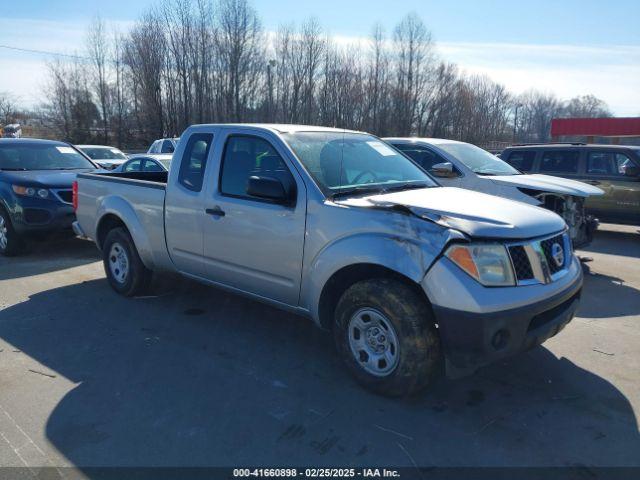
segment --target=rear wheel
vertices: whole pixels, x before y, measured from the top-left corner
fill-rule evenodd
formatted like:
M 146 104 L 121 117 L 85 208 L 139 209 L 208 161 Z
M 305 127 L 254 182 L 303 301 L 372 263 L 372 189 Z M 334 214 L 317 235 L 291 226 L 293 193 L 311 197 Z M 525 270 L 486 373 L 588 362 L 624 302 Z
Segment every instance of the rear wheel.
M 104 268 L 108 280 L 113 289 L 125 296 L 133 296 L 142 294 L 146 292 L 149 286 L 152 275 L 151 271 L 145 267 L 129 234 L 125 229 L 120 227 L 112 230 L 108 233 L 102 247 Z
M 14 229 L 9 215 L 4 209 L 0 207 L 0 254 L 6 256 L 13 256 L 23 251 L 25 244 L 24 238 L 17 233 Z
M 336 308 L 334 335 L 337 348 L 347 366 L 358 382 L 374 392 L 392 396 L 408 395 L 424 388 L 431 382 L 441 366 L 441 353 L 439 339 L 428 304 L 413 288 L 395 279 L 374 279 L 358 282 L 345 291 Z

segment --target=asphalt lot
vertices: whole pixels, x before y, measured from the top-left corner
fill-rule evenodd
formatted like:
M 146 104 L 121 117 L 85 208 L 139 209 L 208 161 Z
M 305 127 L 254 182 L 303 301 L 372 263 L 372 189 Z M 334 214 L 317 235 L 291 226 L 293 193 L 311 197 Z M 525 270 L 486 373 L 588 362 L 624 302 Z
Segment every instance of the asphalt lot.
M 432 390 L 410 399 L 388 399 L 368 393 L 353 382 L 336 357 L 329 335 L 314 328 L 308 321 L 252 301 L 177 278 L 162 278 L 151 297 L 128 299 L 120 297 L 108 287 L 94 244 L 75 239 L 39 245 L 32 255 L 11 259 L 0 258 L 0 466 L 208 466 L 283 465 L 384 466 L 438 465 L 495 466 L 640 466 L 640 437 L 637 417 L 640 412 L 640 234 L 637 227 L 602 226 L 592 246 L 581 253 L 592 257 L 578 318 L 542 347 L 482 370 L 470 378 L 440 381 Z

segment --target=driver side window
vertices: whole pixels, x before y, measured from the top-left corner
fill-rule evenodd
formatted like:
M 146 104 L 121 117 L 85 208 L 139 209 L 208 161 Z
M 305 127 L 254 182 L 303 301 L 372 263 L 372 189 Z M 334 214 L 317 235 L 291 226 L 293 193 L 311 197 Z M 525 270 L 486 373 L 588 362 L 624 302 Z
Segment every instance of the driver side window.
M 250 177 L 254 176 L 276 178 L 285 186 L 295 185 L 295 181 L 287 166 L 273 146 L 267 141 L 258 137 L 247 135 L 233 135 L 228 138 L 226 143 L 221 167 L 220 182 L 220 192 L 224 195 L 246 198 L 257 199 L 247 194 L 247 187 Z
M 431 171 L 434 165 L 441 163 L 448 163 L 448 161 L 429 149 L 419 145 L 401 144 L 397 144 L 396 147 L 412 159 L 427 172 Z M 460 173 L 454 165 L 453 168 L 454 172 L 459 175 Z

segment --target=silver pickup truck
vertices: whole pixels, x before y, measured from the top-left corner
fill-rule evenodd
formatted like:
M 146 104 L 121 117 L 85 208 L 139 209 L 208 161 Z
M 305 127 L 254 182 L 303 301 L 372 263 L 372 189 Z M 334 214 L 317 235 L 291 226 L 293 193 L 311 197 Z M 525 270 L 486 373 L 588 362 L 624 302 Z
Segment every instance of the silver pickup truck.
M 80 174 L 74 187 L 77 221 L 73 226 L 78 235 L 93 239 L 102 251 L 107 278 L 115 291 L 128 296 L 141 294 L 149 284 L 152 271 L 177 271 L 190 278 L 237 292 L 310 317 L 318 326 L 332 331 L 339 354 L 357 380 L 374 391 L 390 395 L 405 395 L 427 386 L 444 365 L 451 376 L 467 373 L 486 363 L 538 345 L 561 330 L 571 320 L 579 302 L 583 273 L 572 249 L 564 221 L 554 213 L 541 208 L 472 191 L 440 186 L 411 160 L 376 137 L 364 133 L 319 127 L 284 125 L 201 125 L 188 128 L 181 137 L 170 172 Z

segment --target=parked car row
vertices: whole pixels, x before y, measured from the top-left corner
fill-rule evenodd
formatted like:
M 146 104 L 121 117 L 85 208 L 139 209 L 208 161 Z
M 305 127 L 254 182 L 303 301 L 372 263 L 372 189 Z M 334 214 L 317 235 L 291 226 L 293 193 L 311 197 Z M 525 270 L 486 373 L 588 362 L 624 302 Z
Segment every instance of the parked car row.
M 111 160 L 103 155 L 117 155 L 110 147 L 70 145 L 62 142 L 0 139 L 0 253 L 8 255 L 20 252 L 27 234 L 70 227 L 79 236 L 92 239 L 102 253 L 106 276 L 114 291 L 127 296 L 144 294 L 154 272 L 174 271 L 201 282 L 236 292 L 309 317 L 319 326 L 332 331 L 338 351 L 354 377 L 366 387 L 383 394 L 404 395 L 428 386 L 440 370 L 457 377 L 485 364 L 529 348 L 558 333 L 573 317 L 581 295 L 582 269 L 571 244 L 588 242 L 597 222 L 584 211 L 585 200 L 603 194 L 597 186 L 545 175 L 528 175 L 473 145 L 446 140 L 397 138 L 381 139 L 362 132 L 296 125 L 201 125 L 188 128 L 179 139 L 162 139 L 153 143 L 175 140 L 173 154 L 146 153 Z M 636 159 L 632 156 L 616 168 L 633 173 Z M 100 162 L 120 162 L 108 171 Z
M 604 191 L 604 195 L 587 198 L 585 204 L 587 209 L 603 221 L 623 224 L 640 225 L 640 147 L 611 145 L 559 144 L 552 145 L 530 145 L 506 148 L 501 154 L 501 158 L 514 167 L 524 172 L 536 174 L 540 173 L 575 180 L 593 185 Z
M 2 138 L 0 142 L 0 255 L 12 255 L 23 251 L 26 246 L 26 238 L 38 234 L 69 229 L 75 217 L 72 201 L 72 184 L 76 178 L 77 173 L 97 171 L 98 166 L 77 148 L 64 142 L 30 139 L 12 139 Z
M 595 217 L 586 213 L 584 199 L 601 196 L 604 192 L 599 188 L 577 181 L 546 175 L 527 175 L 489 152 L 470 144 L 451 140 L 435 139 L 389 138 L 387 141 L 416 161 L 421 167 L 438 178 L 442 185 L 459 187 L 487 193 L 543 207 L 555 212 L 563 218 L 569 227 L 570 236 L 575 246 L 584 246 L 590 242 L 598 224 Z
M 76 147 L 88 156 L 101 167 L 108 170 L 115 169 L 127 161 L 128 157 L 120 150 L 114 147 L 99 145 L 77 145 Z

